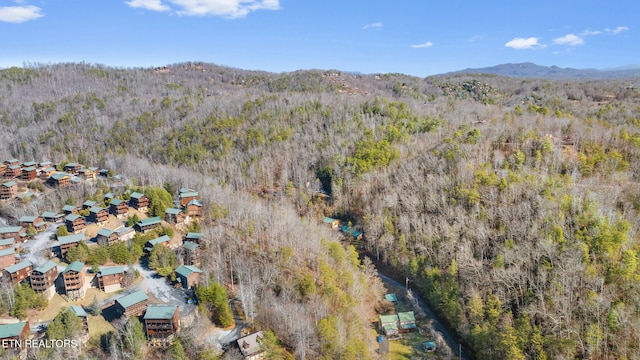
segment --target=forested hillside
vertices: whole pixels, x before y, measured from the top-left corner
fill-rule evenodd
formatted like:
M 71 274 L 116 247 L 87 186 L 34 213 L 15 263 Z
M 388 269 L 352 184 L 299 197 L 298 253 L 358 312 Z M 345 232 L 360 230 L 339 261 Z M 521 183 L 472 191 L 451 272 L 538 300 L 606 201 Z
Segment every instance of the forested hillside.
M 407 275 L 481 359 L 607 359 L 640 358 L 639 194 L 640 164 L 640 80 L 557 81 L 469 75 L 420 79 L 399 74 L 362 75 L 327 71 L 305 71 L 277 74 L 190 63 L 159 69 L 116 69 L 84 64 L 65 64 L 0 70 L 0 155 L 27 160 L 73 161 L 116 169 L 139 186 L 165 184 L 198 188 L 210 206 L 203 229 L 211 237 L 209 273 L 221 282 L 235 281 L 250 315 L 273 331 L 298 358 L 374 358 L 373 338 L 366 332 L 381 290 L 370 264 L 362 261 L 364 254 L 393 267 L 400 279 Z M 360 262 L 353 248 L 338 246 L 336 234 L 320 225 L 324 215 L 350 222 L 365 233 L 359 244 Z M 36 208 L 65 202 L 65 194 L 55 194 L 24 206 Z M 18 210 L 3 206 L 2 212 L 13 217 Z M 328 192 L 329 201 L 315 195 Z

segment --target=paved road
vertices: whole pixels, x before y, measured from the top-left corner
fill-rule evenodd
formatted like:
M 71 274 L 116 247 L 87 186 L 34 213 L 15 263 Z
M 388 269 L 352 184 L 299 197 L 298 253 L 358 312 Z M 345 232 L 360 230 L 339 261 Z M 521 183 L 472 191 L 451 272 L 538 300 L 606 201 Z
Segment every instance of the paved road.
M 452 351 L 452 356 L 456 356 L 455 358 L 466 360 L 470 360 L 470 359 L 462 348 L 460 344 L 455 338 L 443 325 L 438 319 L 426 302 L 416 293 L 414 291 L 413 296 L 418 302 L 420 307 L 428 318 L 431 320 L 432 330 L 438 332 L 443 339 Z M 383 274 L 378 271 L 378 275 L 384 283 L 400 289 L 405 289 L 405 284 L 402 284 Z

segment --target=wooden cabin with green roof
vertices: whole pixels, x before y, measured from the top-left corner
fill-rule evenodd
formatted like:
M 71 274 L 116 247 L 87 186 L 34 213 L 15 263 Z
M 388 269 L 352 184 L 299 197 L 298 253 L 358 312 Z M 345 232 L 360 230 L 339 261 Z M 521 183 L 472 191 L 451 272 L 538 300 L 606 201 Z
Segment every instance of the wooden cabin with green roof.
M 153 239 L 146 242 L 145 245 L 144 250 L 148 252 L 151 252 L 156 245 L 160 244 L 166 248 L 169 248 L 171 238 L 167 235 L 163 235 L 161 236 Z
M 193 265 L 195 266 L 200 265 L 200 245 L 196 243 L 189 241 L 185 241 L 182 245 L 184 252 L 184 265 Z
M 148 305 L 148 297 L 144 291 L 139 290 L 115 300 L 116 311 L 123 317 L 127 318 L 133 316 L 139 316 L 143 314 L 146 310 Z
M 30 275 L 32 271 L 33 267 L 32 262 L 25 260 L 11 266 L 5 268 L 4 270 L 13 284 L 17 284 L 27 279 Z
M 102 268 L 97 274 L 98 283 L 99 289 L 107 293 L 114 292 L 122 289 L 122 281 L 124 277 L 125 270 L 126 270 L 125 266 L 117 266 L 111 267 Z
M 70 174 L 74 174 L 78 173 L 79 170 L 83 168 L 83 165 L 78 163 L 72 162 L 65 164 L 63 168 L 64 171 L 70 173 Z
M 167 345 L 171 343 L 178 332 L 180 327 L 180 314 L 178 306 L 174 305 L 148 305 L 148 307 L 143 318 L 145 331 L 148 340 L 151 345 Z
M 2 183 L 0 186 L 0 200 L 8 200 L 16 196 L 18 188 L 17 183 L 14 181 L 7 181 L 9 182 Z
M 21 226 L 25 228 L 33 227 L 36 231 L 41 231 L 46 229 L 46 224 L 42 217 L 38 216 L 22 216 L 19 220 L 20 227 Z
M 153 217 L 149 218 L 140 220 L 137 224 L 134 225 L 134 229 L 139 232 L 144 233 L 145 233 L 150 230 L 152 230 L 156 228 L 161 226 L 161 218 L 159 217 Z
M 68 297 L 73 300 L 77 300 L 83 298 L 88 287 L 89 283 L 85 281 L 85 274 L 84 263 L 78 261 L 74 261 L 66 267 L 62 274 L 64 284 L 65 292 Z
M 195 199 L 189 201 L 185 207 L 185 213 L 189 216 L 199 218 L 202 216 L 202 212 L 203 204 L 199 200 Z
M 31 335 L 30 327 L 28 322 L 17 322 L 11 323 L 0 324 L 0 345 L 4 348 L 6 359 L 26 359 L 27 355 L 27 348 L 25 344 L 25 340 L 30 339 Z
M 117 243 L 120 242 L 120 239 L 117 232 L 116 231 L 105 228 L 101 228 L 98 232 L 96 236 L 96 242 L 100 245 L 107 245 L 109 246 Z
M 78 246 L 80 241 L 84 240 L 84 234 L 72 234 L 74 235 L 59 236 L 58 238 L 60 253 L 61 258 L 65 258 L 67 253 L 70 248 Z
M 11 165 L 13 166 L 8 166 L 4 174 L 4 177 L 8 179 L 12 179 L 19 178 L 22 172 L 22 167 L 19 165 Z
M 102 225 L 108 222 L 109 216 L 109 211 L 105 208 L 103 208 L 99 206 L 94 206 L 90 208 L 90 209 L 88 217 L 88 220 L 99 225 Z
M 6 268 L 15 264 L 16 262 L 16 256 L 14 247 L 12 246 L 13 247 L 2 249 L 0 249 L 0 270 L 4 270 Z
M 0 250 L 9 249 L 14 249 L 15 247 L 15 241 L 13 238 L 10 238 L 6 239 L 0 239 Z
M 80 338 L 82 342 L 86 342 L 89 338 L 89 334 L 88 315 L 82 306 L 76 305 L 70 305 L 69 310 L 76 316 L 80 319 L 81 323 L 81 334 Z
M 182 189 L 180 193 L 179 196 L 180 203 L 182 207 L 186 207 L 187 204 L 192 200 L 197 200 L 199 199 L 199 195 L 196 191 L 189 189 Z M 183 190 L 188 190 L 186 191 L 182 191 Z
M 110 213 L 120 219 L 126 218 L 128 211 L 128 207 L 127 203 L 123 200 L 119 199 L 112 199 L 109 203 L 109 213 Z
M 141 212 L 146 212 L 148 209 L 150 202 L 149 198 L 145 195 L 141 193 L 135 192 L 134 192 L 130 194 L 129 205 L 131 207 Z
M 190 232 L 185 236 L 184 241 L 189 241 L 197 243 L 200 243 L 203 234 L 198 232 Z
M 49 300 L 55 295 L 56 291 L 55 282 L 58 277 L 57 264 L 50 260 L 40 266 L 35 267 L 31 273 L 30 278 L 31 287 L 36 293 L 40 293 L 45 295 Z
M 53 187 L 65 187 L 71 185 L 71 175 L 67 173 L 63 172 L 54 172 L 47 180 L 47 184 Z
M 59 223 L 63 221 L 64 221 L 64 214 L 48 211 L 46 211 L 42 213 L 40 217 L 46 222 L 53 223 Z
M 20 180 L 28 182 L 37 178 L 37 169 L 34 167 L 27 167 L 21 169 Z
M 380 321 L 380 330 L 390 339 L 399 337 L 398 318 L 397 313 L 392 315 L 380 315 L 379 319 Z
M 0 239 L 7 239 L 12 238 L 17 244 L 23 241 L 27 235 L 25 229 L 21 226 L 8 226 L 6 227 L 0 227 Z
M 85 217 L 77 215 L 72 213 L 65 217 L 65 224 L 69 233 L 78 234 L 84 232 L 86 228 L 86 221 Z
M 416 330 L 417 326 L 416 325 L 416 321 L 415 316 L 413 311 L 408 311 L 410 312 L 399 312 L 398 315 L 399 327 L 401 332 L 408 332 Z
M 184 214 L 181 209 L 173 208 L 167 208 L 165 212 L 165 221 L 170 224 L 176 224 L 181 223 L 183 222 L 185 218 Z
M 178 281 L 182 284 L 183 288 L 188 289 L 195 287 L 200 284 L 203 271 L 198 268 L 194 266 L 188 265 L 181 265 L 175 270 L 176 276 Z

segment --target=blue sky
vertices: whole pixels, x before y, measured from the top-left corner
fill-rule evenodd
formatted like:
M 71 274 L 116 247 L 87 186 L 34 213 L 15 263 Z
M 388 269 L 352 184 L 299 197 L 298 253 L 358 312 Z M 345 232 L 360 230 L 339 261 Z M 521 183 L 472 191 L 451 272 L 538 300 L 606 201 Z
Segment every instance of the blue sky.
M 531 62 L 541 65 L 580 68 L 608 68 L 640 63 L 640 4 L 637 0 L 619 1 L 566 0 L 506 1 L 487 2 L 454 0 L 339 1 L 281 0 L 0 0 L 0 67 L 21 66 L 26 63 L 85 62 L 121 67 L 160 66 L 189 61 L 202 61 L 239 68 L 278 72 L 305 69 L 333 69 L 366 73 L 386 73 L 393 72 L 424 76 L 470 68 L 486 67 L 504 63 Z

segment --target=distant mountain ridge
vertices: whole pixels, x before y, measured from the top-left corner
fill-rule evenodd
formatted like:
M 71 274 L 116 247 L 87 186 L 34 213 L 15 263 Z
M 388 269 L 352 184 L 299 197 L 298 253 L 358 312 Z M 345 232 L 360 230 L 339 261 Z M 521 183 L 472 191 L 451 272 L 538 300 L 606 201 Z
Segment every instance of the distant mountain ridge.
M 598 70 L 599 69 L 585 69 L 563 68 L 556 66 L 543 66 L 528 62 L 526 63 L 509 63 L 483 68 L 470 68 L 459 71 L 447 73 L 442 75 L 471 74 L 494 74 L 504 76 L 527 78 L 566 79 L 614 79 L 640 77 L 640 65 L 630 65 L 618 68 Z

